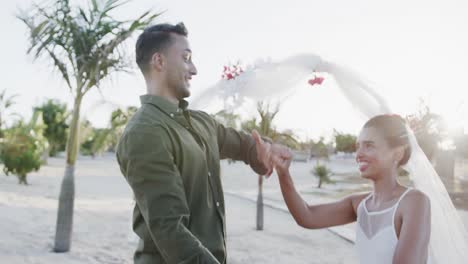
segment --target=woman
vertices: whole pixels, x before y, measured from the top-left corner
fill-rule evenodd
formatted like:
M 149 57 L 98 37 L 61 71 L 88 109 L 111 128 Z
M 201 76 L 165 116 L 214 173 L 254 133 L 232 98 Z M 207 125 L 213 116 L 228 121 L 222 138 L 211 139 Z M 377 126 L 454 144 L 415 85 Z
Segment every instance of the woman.
M 389 238 L 390 242 L 380 242 L 393 256 L 386 261 L 390 264 L 395 257 L 395 262 L 404 263 L 403 259 L 410 259 L 413 264 L 412 257 L 424 262 L 427 253 L 431 263 L 467 264 L 468 255 L 468 243 L 465 227 L 441 179 L 419 145 L 413 132 L 408 126 L 403 131 L 404 123 L 401 118 L 386 118 L 399 122 L 396 127 L 391 126 L 392 130 L 387 131 L 379 125 L 370 125 L 362 130 L 377 131 L 363 133 L 359 143 L 359 158 L 363 176 L 373 180 L 375 189 L 371 194 L 355 195 L 330 205 L 308 206 L 299 196 L 295 190 L 288 172 L 291 153 L 284 154 L 284 159 L 276 162 L 286 200 L 291 211 L 295 212 L 295 217 L 302 225 L 313 228 L 326 227 L 356 221 L 360 222 L 358 233 L 358 248 L 364 248 L 366 243 L 371 245 L 369 251 L 378 250 L 376 241 L 384 237 Z M 257 101 L 270 100 L 280 102 L 292 94 L 298 86 L 298 82 L 310 77 L 311 72 L 325 73 L 333 79 L 342 95 L 348 100 L 361 116 L 370 118 L 381 114 L 392 113 L 390 105 L 373 87 L 374 85 L 349 68 L 323 59 L 315 54 L 301 54 L 274 62 L 263 62 L 247 69 L 240 77 L 214 86 L 205 94 L 216 94 L 216 91 L 223 91 L 224 96 L 235 98 L 236 107 L 246 99 Z M 404 194 L 404 188 L 396 183 L 396 168 L 405 163 L 405 159 L 401 158 L 395 165 L 388 159 L 394 155 L 402 155 L 401 152 L 411 153 L 411 157 L 404 166 L 415 189 Z M 381 227 L 375 224 L 361 224 L 366 217 L 357 218 L 362 215 L 357 208 L 365 211 L 373 223 L 378 215 L 387 221 L 394 221 L 394 226 L 378 233 L 375 226 Z M 391 131 L 398 131 L 400 128 L 406 141 L 395 147 L 385 135 Z M 379 209 L 395 209 L 395 217 L 388 216 Z M 366 251 L 360 255 L 363 263 L 373 254 Z M 419 212 L 412 221 L 411 212 L 413 208 Z M 371 142 L 364 141 L 364 136 L 371 137 L 375 136 Z M 367 242 L 359 235 L 360 230 L 367 236 Z M 393 237 L 388 235 L 389 230 L 394 231 Z M 392 122 L 383 117 L 383 123 Z M 380 258 L 374 263 L 384 263 Z M 430 234 L 429 246 L 425 245 Z M 257 143 L 261 141 L 260 137 L 256 136 Z M 386 246 L 394 243 L 394 247 Z M 365 199 L 362 206 L 358 205 Z M 416 241 L 412 242 L 413 234 Z M 427 231 L 419 232 L 422 228 Z
M 308 205 L 300 196 L 295 188 L 289 172 L 291 158 L 275 160 L 275 165 L 278 175 L 282 193 L 289 210 L 298 224 L 305 228 L 314 229 L 342 225 L 357 221 L 356 245 L 361 263 L 408 263 L 415 264 L 428 262 L 428 247 L 430 239 L 431 225 L 431 208 L 429 198 L 420 191 L 402 186 L 397 181 L 399 168 L 409 160 L 411 152 L 405 121 L 401 117 L 393 115 L 379 115 L 370 119 L 364 126 L 357 141 L 356 161 L 358 162 L 361 176 L 372 181 L 374 187 L 372 193 L 355 194 L 333 203 L 314 205 Z

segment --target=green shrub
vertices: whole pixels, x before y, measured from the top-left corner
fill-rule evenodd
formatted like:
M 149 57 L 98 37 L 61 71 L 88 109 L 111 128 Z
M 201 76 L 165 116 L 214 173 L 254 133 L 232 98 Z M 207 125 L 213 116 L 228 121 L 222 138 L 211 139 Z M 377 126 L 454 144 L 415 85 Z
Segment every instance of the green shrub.
M 322 165 L 318 163 L 314 166 L 312 172 L 315 176 L 319 178 L 318 188 L 321 188 L 322 184 L 325 183 L 333 183 L 329 176 L 331 175 L 331 171 L 328 169 L 326 165 Z
M 41 165 L 41 155 L 43 150 L 41 146 L 42 145 L 40 141 L 36 139 L 34 131 L 32 131 L 23 125 L 21 124 L 13 128 L 9 129 L 6 133 L 0 148 L 0 158 L 4 165 L 3 169 L 6 175 L 13 174 L 17 176 L 20 184 L 28 185 L 27 178 L 27 174 L 33 171 L 37 171 Z

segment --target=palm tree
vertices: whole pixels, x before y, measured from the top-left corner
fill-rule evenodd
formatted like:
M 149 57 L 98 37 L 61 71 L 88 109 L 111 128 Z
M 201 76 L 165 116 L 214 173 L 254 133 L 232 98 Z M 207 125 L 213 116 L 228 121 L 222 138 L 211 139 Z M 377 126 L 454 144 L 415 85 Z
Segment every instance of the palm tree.
M 159 14 L 154 14 L 150 11 L 145 12 L 135 20 L 127 21 L 118 21 L 111 16 L 110 12 L 126 3 L 119 0 L 90 0 L 88 8 L 71 7 L 68 0 L 56 0 L 49 6 L 43 6 L 35 5 L 33 10 L 29 12 L 22 11 L 17 17 L 28 27 L 30 35 L 30 47 L 27 54 L 33 54 L 35 58 L 46 57 L 52 60 L 54 66 L 59 72 L 74 97 L 74 102 L 66 150 L 66 168 L 61 187 L 54 248 L 54 252 L 66 252 L 70 250 L 73 218 L 74 196 L 74 179 L 75 163 L 78 151 L 80 109 L 84 96 L 93 88 L 99 89 L 99 84 L 113 73 L 129 69 L 129 64 L 125 58 L 122 48 L 122 43 L 130 37 L 132 33 L 145 27 L 155 19 Z
M 279 103 L 271 112 L 269 103 L 259 102 L 257 104 L 257 111 L 260 117 L 258 124 L 256 118 L 251 119 L 243 122 L 241 126 L 244 131 L 251 132 L 255 129 L 263 136 L 269 138 L 275 142 L 280 142 L 284 144 L 288 142 L 292 145 L 297 146 L 298 143 L 291 131 L 285 133 L 281 133 L 277 131 L 273 125 L 273 121 L 280 109 Z M 263 176 L 258 174 L 258 186 L 257 207 L 257 211 L 256 226 L 257 230 L 263 230 L 264 223 L 263 194 Z

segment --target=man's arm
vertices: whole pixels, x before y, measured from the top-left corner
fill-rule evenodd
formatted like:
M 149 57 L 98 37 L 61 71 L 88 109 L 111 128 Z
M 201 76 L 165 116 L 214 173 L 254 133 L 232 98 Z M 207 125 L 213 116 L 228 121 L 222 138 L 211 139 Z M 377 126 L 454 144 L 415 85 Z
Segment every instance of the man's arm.
M 244 161 L 245 163 L 250 165 L 253 170 L 260 175 L 264 175 L 269 173 L 269 169 L 262 160 L 258 158 L 255 140 L 254 140 L 252 136 L 246 133 L 238 131 L 232 128 L 228 128 L 219 123 L 214 121 L 216 125 L 217 129 L 217 135 L 220 157 L 221 159 L 228 158 Z
M 164 128 L 145 125 L 140 125 L 123 136 L 118 151 L 119 162 L 126 178 L 134 193 L 136 201 L 154 243 L 161 253 L 166 262 L 171 263 L 220 263 L 187 228 L 189 222 L 190 214 L 185 195 L 182 179 L 174 162 L 170 138 Z

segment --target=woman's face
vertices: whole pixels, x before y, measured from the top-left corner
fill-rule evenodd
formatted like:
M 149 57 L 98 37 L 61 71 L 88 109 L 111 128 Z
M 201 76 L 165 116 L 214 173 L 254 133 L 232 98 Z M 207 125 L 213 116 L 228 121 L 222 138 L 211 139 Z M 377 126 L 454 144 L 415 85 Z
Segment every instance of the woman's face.
M 388 174 L 388 172 L 397 166 L 395 156 L 395 150 L 390 147 L 385 139 L 377 129 L 372 127 L 366 127 L 362 129 L 357 141 L 356 161 L 357 161 L 362 177 L 369 179 L 377 179 L 384 175 Z

